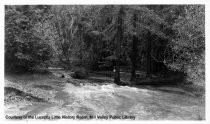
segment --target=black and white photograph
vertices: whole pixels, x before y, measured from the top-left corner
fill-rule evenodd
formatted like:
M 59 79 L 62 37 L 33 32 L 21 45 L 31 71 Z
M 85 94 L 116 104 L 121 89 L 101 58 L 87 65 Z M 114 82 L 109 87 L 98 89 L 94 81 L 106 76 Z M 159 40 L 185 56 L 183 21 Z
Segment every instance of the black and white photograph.
M 49 4 L 22 4 L 20 5 L 4 4 L 4 81 L 3 85 L 4 89 L 3 97 L 4 109 L 4 117 L 5 121 L 36 121 L 40 120 L 49 121 L 57 121 L 61 120 L 70 121 L 89 121 L 93 120 L 102 121 L 152 121 L 156 120 L 181 121 L 185 120 L 192 121 L 206 121 L 206 98 L 205 71 L 205 4 L 97 4 L 63 4 L 61 3 L 57 5 Z

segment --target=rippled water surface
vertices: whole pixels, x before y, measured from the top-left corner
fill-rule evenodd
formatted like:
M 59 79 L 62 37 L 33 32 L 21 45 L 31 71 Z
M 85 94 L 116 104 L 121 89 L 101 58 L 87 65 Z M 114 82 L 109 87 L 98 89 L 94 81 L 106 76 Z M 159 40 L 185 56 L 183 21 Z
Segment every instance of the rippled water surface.
M 41 88 L 50 92 L 49 90 L 54 90 L 53 102 L 37 102 L 17 104 L 9 104 L 5 105 L 5 115 L 35 115 L 39 116 L 44 115 L 102 115 L 120 115 L 135 116 L 135 120 L 192 120 L 205 119 L 205 107 L 204 102 L 199 98 L 185 94 L 176 93 L 172 92 L 167 92 L 159 90 L 156 90 L 149 88 L 125 86 L 120 86 L 110 83 L 99 84 L 93 83 L 88 83 L 84 80 L 77 84 L 69 83 L 65 83 L 61 85 L 45 86 L 46 89 Z M 36 88 L 39 88 L 36 83 Z M 45 84 L 48 85 L 53 85 L 51 84 Z

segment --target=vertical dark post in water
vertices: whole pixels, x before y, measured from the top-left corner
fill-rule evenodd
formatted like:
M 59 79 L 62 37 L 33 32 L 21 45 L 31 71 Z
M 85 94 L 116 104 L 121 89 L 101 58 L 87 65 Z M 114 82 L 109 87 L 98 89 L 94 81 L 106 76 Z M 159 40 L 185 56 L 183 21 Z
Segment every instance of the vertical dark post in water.
M 115 72 L 114 83 L 119 84 L 120 84 L 120 56 L 121 42 L 123 38 L 122 25 L 122 23 L 123 19 L 122 21 L 123 8 L 121 5 L 118 13 L 117 24 L 117 36 L 116 40 L 117 38 L 116 55 L 116 61 Z

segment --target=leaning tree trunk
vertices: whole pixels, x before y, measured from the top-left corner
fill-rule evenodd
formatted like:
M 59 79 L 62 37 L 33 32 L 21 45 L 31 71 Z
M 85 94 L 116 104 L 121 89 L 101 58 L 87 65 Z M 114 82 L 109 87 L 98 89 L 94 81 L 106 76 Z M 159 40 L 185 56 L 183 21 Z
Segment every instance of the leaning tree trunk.
M 121 42 L 123 38 L 122 29 L 122 20 L 123 8 L 121 5 L 120 8 L 118 15 L 117 26 L 118 24 L 117 29 L 117 39 L 116 58 L 117 58 L 116 61 L 115 72 L 114 83 L 118 84 L 119 85 L 121 81 L 120 80 L 120 56 Z
M 151 37 L 151 33 L 148 33 L 147 43 L 147 47 L 146 50 L 147 48 L 146 53 L 146 60 L 147 64 L 146 62 L 147 67 L 147 71 L 146 76 L 147 78 L 151 78 L 152 77 L 151 72 L 151 39 L 152 41 Z
M 130 80 L 133 81 L 135 81 L 136 77 L 136 65 L 137 51 L 137 43 L 138 37 L 134 35 L 133 37 L 132 44 L 131 59 L 131 76 Z M 136 24 L 137 18 L 136 14 L 134 14 L 133 27 L 136 28 Z

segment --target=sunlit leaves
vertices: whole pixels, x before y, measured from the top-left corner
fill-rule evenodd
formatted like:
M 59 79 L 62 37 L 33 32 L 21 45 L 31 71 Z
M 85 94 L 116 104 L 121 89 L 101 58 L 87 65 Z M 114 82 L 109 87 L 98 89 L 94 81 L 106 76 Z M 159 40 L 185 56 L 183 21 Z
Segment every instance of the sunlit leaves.
M 203 5 L 187 5 L 189 6 L 185 6 L 185 11 L 184 15 L 179 17 L 175 22 L 173 26 L 174 30 L 176 31 L 177 35 L 176 39 L 172 40 L 172 42 L 170 42 L 171 47 L 172 45 L 173 50 L 177 56 L 177 57 L 174 61 L 175 64 L 179 67 L 183 67 L 182 69 L 186 71 L 189 75 L 189 77 L 193 79 L 194 80 L 203 78 L 202 74 L 205 72 L 205 66 L 204 68 L 205 63 L 204 58 L 205 60 L 205 52 L 204 54 L 205 48 L 205 9 Z M 198 81 L 199 82 L 202 80 Z

